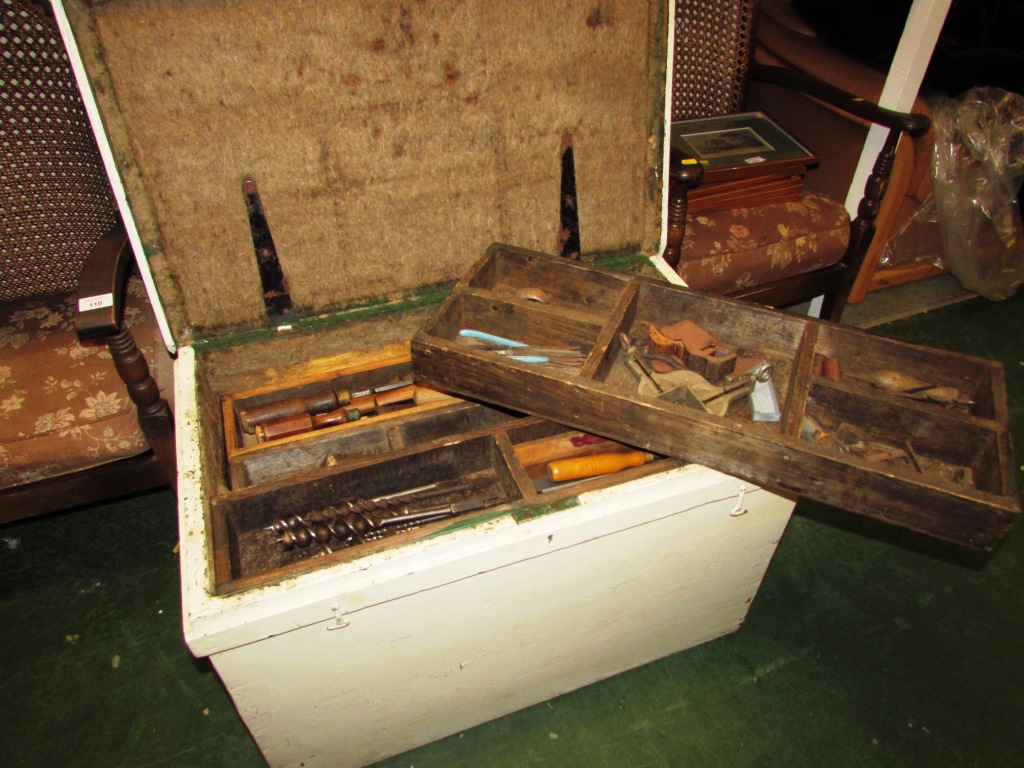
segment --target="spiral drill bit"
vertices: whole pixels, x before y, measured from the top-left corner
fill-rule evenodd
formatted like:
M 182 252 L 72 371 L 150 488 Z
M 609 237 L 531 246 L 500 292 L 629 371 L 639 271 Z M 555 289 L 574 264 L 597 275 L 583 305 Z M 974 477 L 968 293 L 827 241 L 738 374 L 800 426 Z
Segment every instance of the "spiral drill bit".
M 314 523 L 324 523 L 340 514 L 355 513 L 381 512 L 394 514 L 416 502 L 444 494 L 472 488 L 470 484 L 461 481 L 457 483 L 431 483 L 394 493 L 371 498 L 352 501 L 344 501 L 339 504 L 337 510 L 329 508 L 308 513 L 305 517 L 295 514 L 272 521 L 264 530 L 281 534 L 286 531 L 308 526 Z
M 494 503 L 497 499 L 492 496 L 479 496 L 415 511 L 406 511 L 390 516 L 371 513 L 355 512 L 338 513 L 335 517 L 328 517 L 321 513 L 315 513 L 305 518 L 297 514 L 275 522 L 270 529 L 280 533 L 279 541 L 285 550 L 307 547 L 314 542 L 329 549 L 328 544 L 335 539 L 345 546 L 364 541 L 378 533 L 383 535 L 386 529 L 408 529 L 424 523 L 460 515 L 468 511 L 483 508 Z
M 294 514 L 274 520 L 264 529 L 279 536 L 278 541 L 286 549 L 305 548 L 315 543 L 330 553 L 329 542 L 335 541 L 344 546 L 380 537 L 386 532 L 405 530 L 436 518 L 459 514 L 478 505 L 476 500 L 464 508 L 465 502 L 446 503 L 424 509 L 420 504 L 438 496 L 474 491 L 481 486 L 481 480 L 471 481 L 435 482 L 394 493 L 360 500 L 342 502 L 336 507 L 318 510 L 305 514 Z M 482 504 L 492 503 L 489 496 Z

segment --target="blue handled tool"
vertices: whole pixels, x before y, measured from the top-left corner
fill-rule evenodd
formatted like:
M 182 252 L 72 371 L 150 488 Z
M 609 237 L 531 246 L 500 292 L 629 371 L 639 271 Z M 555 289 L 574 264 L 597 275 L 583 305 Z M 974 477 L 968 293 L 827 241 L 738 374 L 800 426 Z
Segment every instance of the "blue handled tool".
M 476 340 L 490 346 L 485 349 L 508 358 L 528 363 L 546 363 L 574 367 L 581 367 L 587 355 L 578 347 L 574 348 L 559 346 L 537 346 L 473 329 L 463 329 L 458 333 L 462 337 Z
M 471 329 L 463 329 L 458 333 L 462 337 L 471 338 L 506 347 L 513 348 L 528 346 L 523 342 L 509 339 L 477 330 Z M 527 363 L 545 363 L 549 360 L 547 356 L 531 355 L 507 355 L 512 359 Z
M 477 330 L 464 328 L 459 331 L 459 335 L 463 337 L 472 338 L 507 347 L 522 347 L 527 346 L 525 343 L 502 337 Z

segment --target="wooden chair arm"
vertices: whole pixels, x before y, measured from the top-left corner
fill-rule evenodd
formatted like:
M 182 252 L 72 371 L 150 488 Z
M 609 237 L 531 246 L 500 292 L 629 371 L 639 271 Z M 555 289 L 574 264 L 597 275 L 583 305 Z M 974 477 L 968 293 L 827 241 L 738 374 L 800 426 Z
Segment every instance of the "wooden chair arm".
M 86 257 L 80 276 L 75 324 L 79 338 L 85 340 L 100 340 L 106 343 L 118 375 L 136 407 L 140 426 L 170 485 L 176 487 L 176 449 L 173 417 L 167 402 L 161 397 L 158 384 L 151 375 L 147 362 L 127 327 L 122 327 L 126 282 L 133 256 L 124 228 L 119 224 L 106 233 Z
M 883 108 L 872 102 L 848 93 L 817 78 L 804 72 L 784 67 L 770 66 L 756 63 L 751 66 L 751 79 L 764 83 L 799 91 L 840 110 L 870 122 L 901 131 L 913 136 L 922 136 L 930 129 L 930 117 L 920 113 L 904 113 Z
M 75 327 L 80 339 L 104 338 L 115 334 L 120 330 L 123 313 L 123 304 L 126 281 L 133 256 L 124 228 L 120 223 L 106 233 L 87 255 L 79 276 L 77 309 L 75 317 Z
M 704 170 L 703 166 L 693 158 L 679 155 L 671 158 L 671 165 L 669 173 L 671 181 L 682 186 L 683 188 L 688 189 L 693 186 L 700 184 L 703 178 Z

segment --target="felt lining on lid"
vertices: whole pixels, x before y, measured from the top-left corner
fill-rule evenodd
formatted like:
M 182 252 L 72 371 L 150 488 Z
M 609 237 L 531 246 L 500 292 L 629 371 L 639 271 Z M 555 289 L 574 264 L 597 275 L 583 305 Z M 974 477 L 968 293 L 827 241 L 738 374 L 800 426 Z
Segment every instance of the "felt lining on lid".
M 657 246 L 660 206 L 653 168 L 660 154 L 660 112 L 663 106 L 665 10 L 661 5 L 618 0 L 592 5 L 559 0 L 504 4 L 480 0 L 407 4 L 297 0 L 285 4 L 217 1 L 115 0 L 89 5 L 71 0 L 68 9 L 155 276 L 176 334 L 182 341 L 267 322 L 241 187 L 244 178 L 256 180 L 297 315 L 316 314 L 358 299 L 393 296 L 424 285 L 456 280 L 493 240 L 554 253 L 558 246 L 561 138 L 573 134 L 582 236 L 588 252 Z

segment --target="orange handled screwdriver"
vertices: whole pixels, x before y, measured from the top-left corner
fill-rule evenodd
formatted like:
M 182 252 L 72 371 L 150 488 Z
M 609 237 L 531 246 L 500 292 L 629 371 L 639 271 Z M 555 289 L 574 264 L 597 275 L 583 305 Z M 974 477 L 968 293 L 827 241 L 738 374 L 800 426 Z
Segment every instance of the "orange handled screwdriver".
M 613 473 L 626 468 L 639 466 L 654 460 L 654 455 L 648 452 L 640 451 L 595 454 L 576 458 L 564 459 L 553 461 L 548 464 L 548 472 L 550 479 L 554 482 L 562 482 Z
M 360 419 L 362 415 L 358 409 L 345 407 L 312 416 L 306 413 L 301 414 L 255 426 L 255 432 L 258 442 L 262 443 L 280 439 Z

